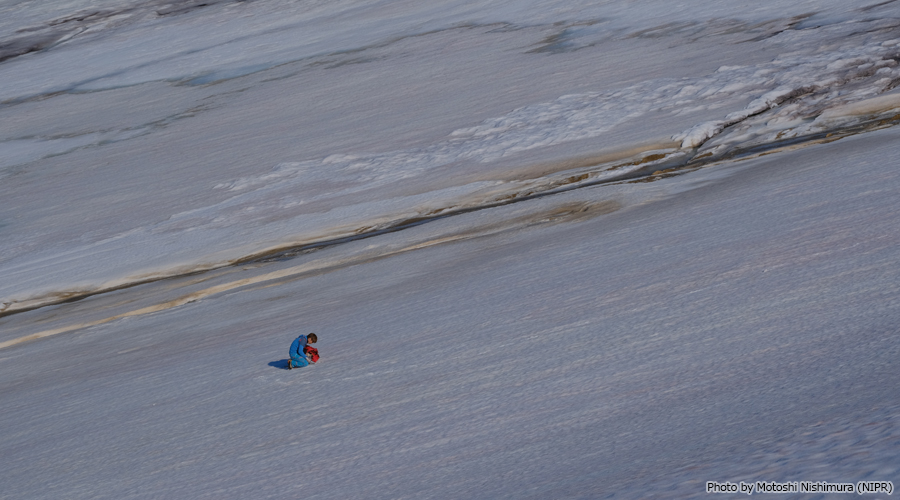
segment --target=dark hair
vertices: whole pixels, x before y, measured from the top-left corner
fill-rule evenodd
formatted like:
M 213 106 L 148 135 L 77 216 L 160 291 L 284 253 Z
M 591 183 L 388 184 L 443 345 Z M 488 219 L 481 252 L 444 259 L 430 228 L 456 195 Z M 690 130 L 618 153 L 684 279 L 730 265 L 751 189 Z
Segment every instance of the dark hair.
M 311 333 L 307 335 L 307 339 L 308 343 L 316 343 L 317 341 L 317 336 L 315 333 Z

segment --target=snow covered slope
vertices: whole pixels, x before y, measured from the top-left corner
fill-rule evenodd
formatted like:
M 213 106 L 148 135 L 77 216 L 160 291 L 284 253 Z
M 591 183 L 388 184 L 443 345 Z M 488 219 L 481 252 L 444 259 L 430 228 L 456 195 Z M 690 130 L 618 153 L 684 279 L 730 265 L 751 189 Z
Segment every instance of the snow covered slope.
M 704 498 L 706 482 L 886 480 L 900 485 L 900 420 L 897 325 L 900 318 L 899 234 L 900 9 L 895 2 L 682 2 L 458 2 L 118 1 L 0 2 L 0 498 Z M 285 371 L 286 349 L 297 333 L 318 332 L 323 362 L 303 370 Z

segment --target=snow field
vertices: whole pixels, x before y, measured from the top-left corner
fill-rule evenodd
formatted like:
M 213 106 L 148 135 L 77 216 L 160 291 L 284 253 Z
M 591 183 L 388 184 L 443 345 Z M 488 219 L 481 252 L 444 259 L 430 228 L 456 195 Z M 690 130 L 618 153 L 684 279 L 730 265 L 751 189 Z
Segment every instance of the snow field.
M 140 498 L 164 495 L 227 498 L 251 495 L 267 498 L 299 492 L 313 498 L 491 498 L 699 496 L 704 480 L 855 480 L 894 473 L 896 394 L 894 319 L 898 311 L 896 213 L 890 203 L 898 177 L 887 161 L 896 149 L 896 131 L 889 130 L 651 182 L 656 198 L 586 220 L 531 226 L 417 250 L 257 288 L 237 290 L 157 313 L 130 318 L 3 351 L 5 454 L 10 497 Z M 319 332 L 323 362 L 307 370 L 281 369 L 292 333 Z M 605 186 L 536 202 L 550 205 L 613 193 L 615 186 Z M 847 428 L 867 433 L 862 440 L 843 440 Z M 402 231 L 392 237 L 404 240 L 415 237 Z M 621 185 L 623 200 L 634 184 Z M 496 221 L 490 213 L 470 216 Z

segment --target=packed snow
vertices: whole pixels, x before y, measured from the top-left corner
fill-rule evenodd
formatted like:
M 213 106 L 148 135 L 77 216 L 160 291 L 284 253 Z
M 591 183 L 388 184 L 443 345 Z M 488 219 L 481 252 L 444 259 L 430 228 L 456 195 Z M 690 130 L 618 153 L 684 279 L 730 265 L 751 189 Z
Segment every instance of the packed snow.
M 705 498 L 707 481 L 885 481 L 900 484 L 900 378 L 895 367 L 900 300 L 900 172 L 900 4 L 895 2 L 779 1 L 750 6 L 743 2 L 507 2 L 80 0 L 43 2 L 0 0 L 0 455 L 0 498 Z M 287 348 L 297 335 L 315 331 L 322 361 L 308 368 L 286 371 Z

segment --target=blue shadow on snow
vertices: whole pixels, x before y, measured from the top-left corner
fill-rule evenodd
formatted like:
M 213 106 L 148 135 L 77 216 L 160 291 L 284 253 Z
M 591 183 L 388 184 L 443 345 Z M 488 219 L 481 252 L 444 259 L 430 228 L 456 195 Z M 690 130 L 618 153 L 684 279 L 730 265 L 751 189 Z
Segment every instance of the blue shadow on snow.
M 283 360 L 273 361 L 268 363 L 269 366 L 280 369 L 286 370 L 288 369 L 288 365 L 289 359 L 281 359 Z

